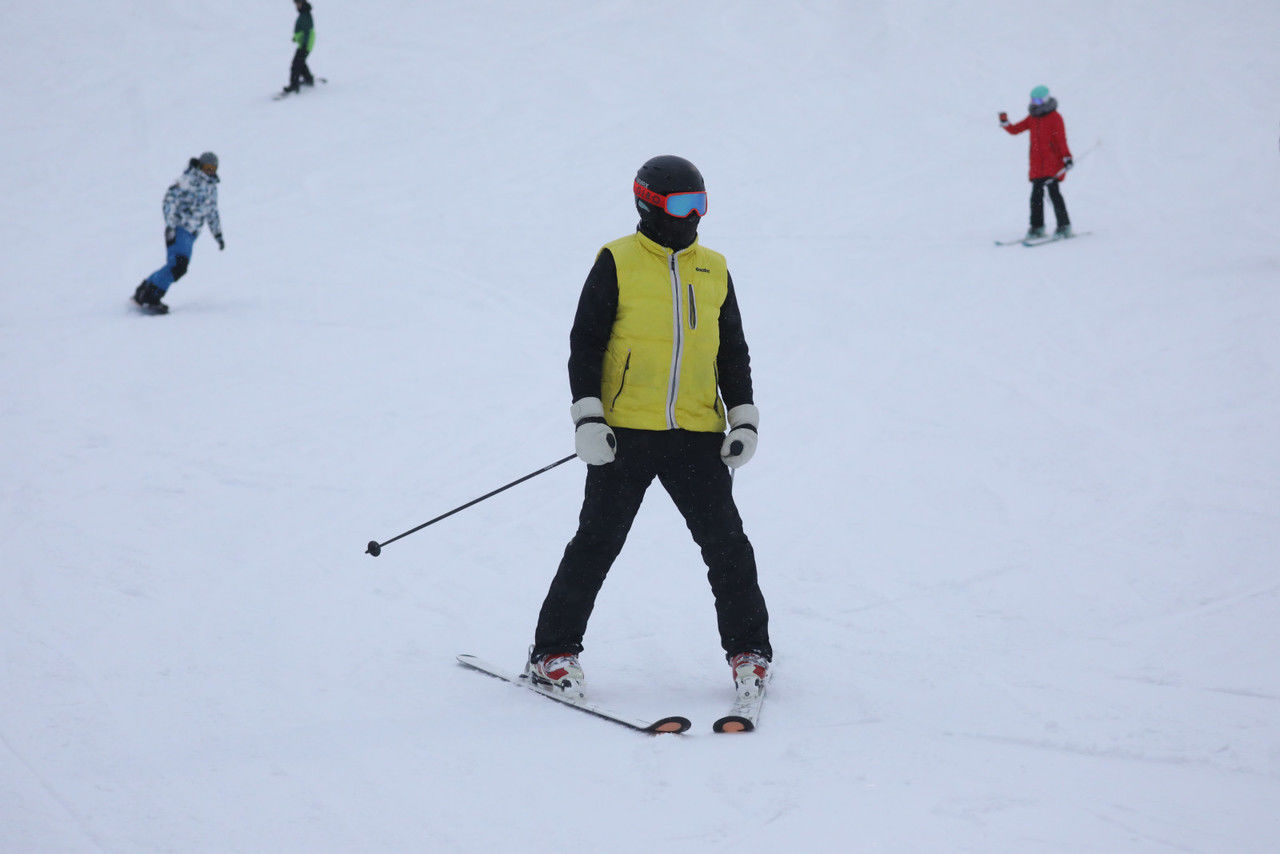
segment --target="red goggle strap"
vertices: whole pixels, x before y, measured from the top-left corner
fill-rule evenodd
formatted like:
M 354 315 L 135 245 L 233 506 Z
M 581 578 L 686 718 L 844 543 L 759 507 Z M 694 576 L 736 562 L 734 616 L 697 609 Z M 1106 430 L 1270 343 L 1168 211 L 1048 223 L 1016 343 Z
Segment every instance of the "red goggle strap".
M 640 199 L 655 205 L 665 210 L 667 196 L 655 192 L 635 181 L 633 184 L 633 191 L 635 196 Z

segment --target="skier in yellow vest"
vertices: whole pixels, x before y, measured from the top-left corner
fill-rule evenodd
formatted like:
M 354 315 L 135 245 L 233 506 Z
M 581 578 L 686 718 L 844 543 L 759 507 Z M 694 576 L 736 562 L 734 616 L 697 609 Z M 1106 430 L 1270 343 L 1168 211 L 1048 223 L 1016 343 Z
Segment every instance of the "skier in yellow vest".
M 733 285 L 724 257 L 698 243 L 697 228 L 708 207 L 703 177 L 690 161 L 666 154 L 649 160 L 639 169 L 632 187 L 640 220 L 637 231 L 602 247 L 583 287 L 570 337 L 569 373 L 576 451 L 588 467 L 579 527 L 565 551 L 540 612 L 526 673 L 542 689 L 585 697 L 585 685 L 578 655 L 596 596 L 627 535 L 649 485 L 656 476 L 681 512 L 706 564 L 714 598 L 721 642 L 739 688 L 764 681 L 772 655 L 765 601 L 758 584 L 754 554 L 732 496 L 730 471 L 748 462 L 756 449 L 759 415 L 753 399 L 749 354 Z

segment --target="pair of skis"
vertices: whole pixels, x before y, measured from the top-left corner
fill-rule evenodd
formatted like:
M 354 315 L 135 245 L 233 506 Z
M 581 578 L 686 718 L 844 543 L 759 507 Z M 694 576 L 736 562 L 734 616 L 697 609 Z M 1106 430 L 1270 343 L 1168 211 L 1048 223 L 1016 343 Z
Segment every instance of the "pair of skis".
M 1049 234 L 1038 238 L 1021 238 L 1003 241 L 999 240 L 994 241 L 996 246 L 1002 246 L 1021 245 L 1027 247 L 1033 247 L 1089 235 L 1092 232 L 1076 232 L 1066 235 Z
M 272 96 L 272 100 L 281 100 L 287 97 L 291 94 L 300 94 L 303 89 L 292 91 L 283 91 L 276 93 Z M 327 78 L 321 77 L 315 77 L 313 85 L 306 88 L 314 88 L 315 85 L 323 84 L 327 84 Z
M 610 710 L 592 702 L 576 699 L 542 690 L 532 684 L 525 675 L 511 673 L 473 655 L 463 654 L 457 656 L 458 662 L 464 666 L 522 687 L 565 705 L 638 731 L 654 734 L 661 733 L 683 733 L 690 729 L 692 725 L 688 718 L 681 716 L 670 716 L 651 721 L 637 718 Z M 764 686 L 759 691 L 740 696 L 728 714 L 718 719 L 713 725 L 713 731 L 727 733 L 744 732 L 753 730 L 759 717 L 764 697 Z

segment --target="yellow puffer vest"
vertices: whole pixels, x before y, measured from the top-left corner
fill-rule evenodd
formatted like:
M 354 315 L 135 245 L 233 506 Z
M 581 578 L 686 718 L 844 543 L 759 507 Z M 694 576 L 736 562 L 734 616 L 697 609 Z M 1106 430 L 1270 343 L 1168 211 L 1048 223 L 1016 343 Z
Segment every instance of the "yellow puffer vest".
M 716 363 L 719 347 L 719 313 L 729 291 L 725 257 L 696 243 L 674 254 L 638 232 L 605 245 L 615 260 L 618 282 L 618 306 L 603 364 L 602 398 L 607 422 L 610 426 L 651 430 L 681 429 L 704 432 L 722 432 L 725 428 L 724 410 L 719 397 Z

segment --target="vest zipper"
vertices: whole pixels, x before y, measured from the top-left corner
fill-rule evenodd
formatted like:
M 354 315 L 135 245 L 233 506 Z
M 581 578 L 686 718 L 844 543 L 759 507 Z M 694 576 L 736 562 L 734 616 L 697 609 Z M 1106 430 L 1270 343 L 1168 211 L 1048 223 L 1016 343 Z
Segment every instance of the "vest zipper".
M 688 292 L 689 304 L 688 313 L 689 311 L 689 325 L 691 330 L 696 330 L 697 324 L 697 317 L 695 295 L 693 283 L 689 283 L 687 287 Z
M 669 380 L 666 417 L 668 429 L 679 429 L 675 414 L 676 402 L 679 391 L 679 382 L 684 342 L 681 303 L 681 285 L 678 267 L 678 252 L 669 254 L 669 269 L 671 281 L 673 302 L 673 324 L 674 332 L 672 357 Z

